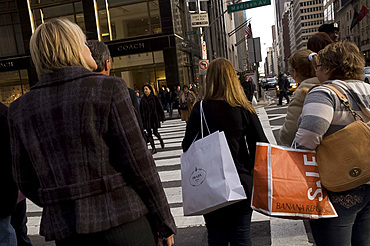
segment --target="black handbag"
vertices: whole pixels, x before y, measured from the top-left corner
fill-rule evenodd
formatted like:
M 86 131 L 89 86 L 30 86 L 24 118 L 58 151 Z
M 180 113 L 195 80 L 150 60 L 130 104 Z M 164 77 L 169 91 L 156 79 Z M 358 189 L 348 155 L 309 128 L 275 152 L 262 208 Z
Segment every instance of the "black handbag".
M 180 103 L 179 107 L 181 111 L 182 110 L 187 110 L 188 108 L 188 106 L 186 102 L 184 103 Z

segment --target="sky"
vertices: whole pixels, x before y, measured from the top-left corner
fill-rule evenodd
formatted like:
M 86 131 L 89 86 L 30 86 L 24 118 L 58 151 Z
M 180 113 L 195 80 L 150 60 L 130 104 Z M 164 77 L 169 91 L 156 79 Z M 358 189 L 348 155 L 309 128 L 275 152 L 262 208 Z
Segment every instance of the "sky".
M 271 26 L 275 24 L 274 11 L 274 1 L 271 1 L 271 5 L 264 6 L 245 10 L 247 19 L 251 18 L 251 26 L 254 39 L 255 38 L 260 36 L 261 47 L 262 63 L 260 63 L 260 72 L 263 67 L 264 61 L 267 54 L 267 48 L 272 46 L 272 35 Z

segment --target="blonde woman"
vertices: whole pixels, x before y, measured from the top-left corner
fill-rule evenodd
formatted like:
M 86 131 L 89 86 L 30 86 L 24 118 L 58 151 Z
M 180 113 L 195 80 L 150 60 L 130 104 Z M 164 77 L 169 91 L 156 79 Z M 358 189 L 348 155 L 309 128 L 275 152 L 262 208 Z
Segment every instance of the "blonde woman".
M 341 192 L 332 192 L 328 191 L 328 195 L 339 217 L 334 218 L 313 220 L 309 223 L 317 246 L 346 246 L 351 245 L 362 246 L 366 246 L 370 245 L 370 184 L 365 184 L 356 188 Z M 365 123 L 370 124 L 370 85 L 361 80 L 363 74 L 365 62 L 362 54 L 354 43 L 345 41 L 340 41 L 328 45 L 318 53 L 318 57 L 314 58 L 314 65 L 317 77 L 322 84 L 326 84 L 334 86 L 344 94 L 348 100 L 353 110 L 362 117 Z M 340 101 L 337 95 L 331 89 L 321 86 L 312 89 L 306 96 L 302 112 L 298 122 L 298 130 L 294 140 L 295 145 L 302 149 L 315 150 L 322 140 L 353 122 L 354 119 L 351 113 Z
M 151 226 L 160 239 L 167 238 L 168 244 L 173 245 L 173 234 L 176 229 L 155 165 L 143 139 L 136 137 L 141 135 L 125 82 L 121 78 L 105 76 L 91 71 L 97 67 L 86 44 L 85 35 L 77 25 L 65 19 L 54 19 L 39 26 L 31 37 L 30 44 L 31 55 L 39 77 L 37 84 L 26 94 L 11 104 L 9 110 L 9 125 L 11 136 L 11 147 L 13 158 L 13 174 L 20 190 L 32 201 L 43 208 L 40 231 L 47 241 L 55 240 L 56 245 L 156 245 Z
M 291 146 L 292 143 L 298 128 L 297 122 L 300 115 L 302 111 L 303 104 L 306 96 L 309 90 L 314 86 L 320 84 L 320 83 L 315 74 L 315 71 L 312 64 L 312 61 L 316 53 L 314 53 L 310 50 L 306 49 L 301 49 L 293 53 L 289 58 L 289 65 L 291 70 L 291 74 L 294 80 L 299 83 L 299 86 L 294 93 L 290 103 L 288 107 L 287 114 L 285 121 L 282 128 L 280 129 L 279 136 L 281 143 L 286 146 Z
M 204 112 L 209 129 L 211 133 L 217 131 L 224 131 L 228 143 L 242 184 L 245 190 L 248 200 L 244 200 L 234 204 L 204 215 L 205 220 L 208 233 L 208 242 L 210 246 L 227 246 L 229 242 L 235 246 L 240 246 L 251 245 L 250 230 L 250 224 L 252 212 L 250 205 L 251 192 L 253 183 L 253 173 L 256 142 L 268 142 L 255 111 L 255 110 L 245 96 L 243 89 L 238 79 L 237 74 L 231 63 L 224 58 L 218 58 L 211 62 L 207 72 L 205 96 L 203 103 Z M 182 143 L 182 147 L 184 152 L 188 149 L 196 137 L 200 138 L 200 103 L 198 102 L 194 107 L 188 122 L 184 139 Z M 207 135 L 208 131 L 203 134 Z

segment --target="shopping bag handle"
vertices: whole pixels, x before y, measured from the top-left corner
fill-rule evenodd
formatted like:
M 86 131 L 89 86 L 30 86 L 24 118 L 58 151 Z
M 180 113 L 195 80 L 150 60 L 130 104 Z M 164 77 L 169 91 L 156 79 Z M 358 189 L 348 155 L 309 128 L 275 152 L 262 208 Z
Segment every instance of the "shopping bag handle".
M 200 103 L 200 110 L 201 126 L 201 135 L 203 139 L 203 118 L 208 131 L 208 134 L 210 134 L 210 129 L 209 131 L 208 125 L 206 121 L 202 104 L 203 104 L 203 99 Z

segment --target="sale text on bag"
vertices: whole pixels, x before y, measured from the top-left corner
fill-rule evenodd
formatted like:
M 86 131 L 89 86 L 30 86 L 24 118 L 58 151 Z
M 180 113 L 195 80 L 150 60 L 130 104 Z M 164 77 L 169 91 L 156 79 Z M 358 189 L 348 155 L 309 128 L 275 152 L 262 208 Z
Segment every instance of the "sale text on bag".
M 254 175 L 254 184 L 252 200 L 252 207 L 257 211 L 273 216 L 292 218 L 313 218 L 336 217 L 337 215 L 332 205 L 329 200 L 326 192 L 321 185 L 315 153 L 314 151 L 299 150 L 270 144 L 258 143 L 257 145 Z

